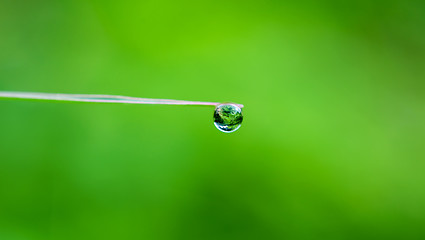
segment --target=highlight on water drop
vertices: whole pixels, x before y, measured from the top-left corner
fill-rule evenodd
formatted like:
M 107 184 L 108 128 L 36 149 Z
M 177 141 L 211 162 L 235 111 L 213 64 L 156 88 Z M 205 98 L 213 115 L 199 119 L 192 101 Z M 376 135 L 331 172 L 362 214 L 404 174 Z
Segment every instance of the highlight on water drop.
M 235 104 L 229 103 L 225 103 L 223 104 L 217 105 L 215 109 L 213 119 L 214 117 L 214 124 L 217 128 L 219 130 L 223 132 L 228 133 L 234 132 L 239 129 L 243 120 L 242 109 L 238 106 Z

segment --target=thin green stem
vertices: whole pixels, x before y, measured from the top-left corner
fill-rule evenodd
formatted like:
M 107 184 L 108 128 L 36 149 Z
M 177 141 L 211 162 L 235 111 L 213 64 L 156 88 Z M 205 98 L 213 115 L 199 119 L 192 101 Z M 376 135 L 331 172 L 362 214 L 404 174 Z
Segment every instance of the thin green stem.
M 140 98 L 123 96 L 111 95 L 87 94 L 68 94 L 46 93 L 22 92 L 18 92 L 0 91 L 0 98 L 21 99 L 35 99 L 39 100 L 62 101 L 84 102 L 103 103 L 117 103 L 140 104 L 154 104 L 177 105 L 205 105 L 216 106 L 221 103 L 215 102 L 187 101 L 183 100 L 160 99 Z M 241 104 L 234 104 L 241 108 L 244 106 Z

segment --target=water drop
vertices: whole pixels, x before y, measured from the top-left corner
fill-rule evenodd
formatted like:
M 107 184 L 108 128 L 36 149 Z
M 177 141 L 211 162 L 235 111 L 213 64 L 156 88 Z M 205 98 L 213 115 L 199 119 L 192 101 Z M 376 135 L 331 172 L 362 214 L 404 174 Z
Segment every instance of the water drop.
M 243 118 L 242 113 L 242 109 L 236 105 L 235 104 L 225 103 L 226 104 L 221 104 L 216 107 L 214 113 L 214 125 L 221 131 L 226 133 L 230 133 L 235 131 L 239 129 L 241 125 Z

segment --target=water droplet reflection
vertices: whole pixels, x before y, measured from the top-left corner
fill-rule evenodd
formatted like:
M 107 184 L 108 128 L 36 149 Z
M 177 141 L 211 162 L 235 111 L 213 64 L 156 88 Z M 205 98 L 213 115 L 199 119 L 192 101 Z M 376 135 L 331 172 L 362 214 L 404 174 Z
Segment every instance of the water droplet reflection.
M 217 106 L 214 112 L 214 125 L 221 131 L 226 133 L 230 133 L 235 131 L 239 129 L 243 120 L 242 111 L 242 109 L 236 105 L 235 104 L 225 103 L 226 104 L 221 104 Z

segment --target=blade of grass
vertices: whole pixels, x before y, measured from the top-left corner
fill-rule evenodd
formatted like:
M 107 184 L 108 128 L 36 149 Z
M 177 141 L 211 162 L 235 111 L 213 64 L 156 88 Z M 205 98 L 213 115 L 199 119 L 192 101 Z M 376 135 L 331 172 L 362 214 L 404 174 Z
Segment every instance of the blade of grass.
M 24 92 L 20 92 L 0 91 L 0 98 L 19 99 L 33 99 L 40 100 L 63 101 L 83 102 L 102 103 L 117 103 L 140 104 L 154 104 L 177 105 L 205 105 L 216 106 L 221 103 L 215 102 L 189 101 L 182 100 L 160 99 L 140 98 L 123 96 L 113 95 L 87 94 L 68 94 L 46 93 Z M 244 106 L 241 104 L 234 104 L 241 108 Z

